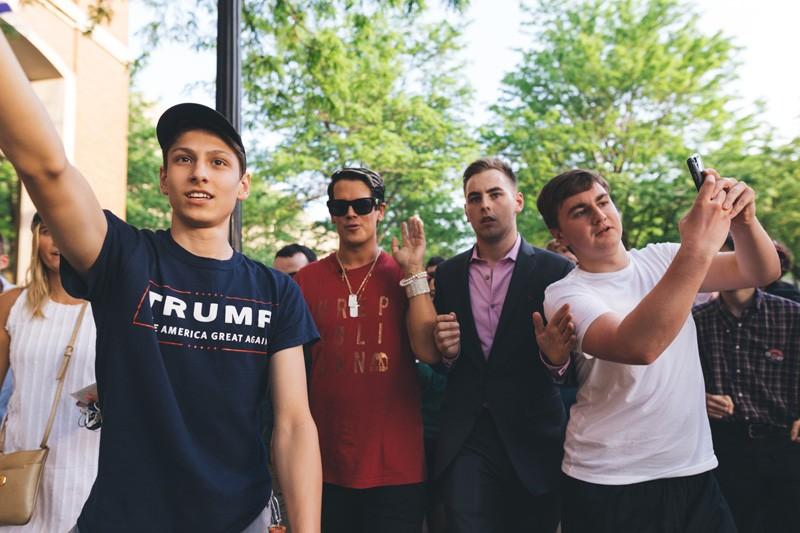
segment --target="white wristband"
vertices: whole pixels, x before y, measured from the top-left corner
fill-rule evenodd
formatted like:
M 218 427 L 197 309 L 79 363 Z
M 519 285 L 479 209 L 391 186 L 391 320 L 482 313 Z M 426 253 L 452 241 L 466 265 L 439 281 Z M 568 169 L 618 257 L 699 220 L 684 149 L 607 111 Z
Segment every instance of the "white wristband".
M 404 285 L 406 296 L 410 299 L 416 296 L 430 293 L 430 288 L 428 284 L 426 279 L 421 278 L 417 278 Z

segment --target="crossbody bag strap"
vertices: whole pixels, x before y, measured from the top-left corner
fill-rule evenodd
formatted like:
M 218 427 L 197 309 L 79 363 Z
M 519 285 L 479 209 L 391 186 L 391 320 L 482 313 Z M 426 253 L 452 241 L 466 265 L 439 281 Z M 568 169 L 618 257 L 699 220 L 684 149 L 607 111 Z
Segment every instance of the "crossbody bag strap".
M 7 420 L 7 412 L 0 422 L 0 454 L 5 450 L 5 440 Z
M 74 349 L 74 344 L 84 316 L 88 303 L 84 302 L 82 305 L 69 342 L 65 350 L 63 359 L 56 378 L 58 383 L 46 428 L 44 434 L 40 447 L 45 449 L 51 432 L 63 388 L 66 373 L 69 366 Z

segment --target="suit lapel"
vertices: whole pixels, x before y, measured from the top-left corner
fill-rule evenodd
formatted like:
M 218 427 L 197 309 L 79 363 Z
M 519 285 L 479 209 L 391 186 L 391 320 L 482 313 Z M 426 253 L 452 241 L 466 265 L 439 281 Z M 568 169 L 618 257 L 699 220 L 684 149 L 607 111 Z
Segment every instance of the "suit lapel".
M 465 255 L 464 261 L 461 265 L 461 278 L 459 282 L 461 286 L 459 311 L 457 311 L 461 327 L 462 339 L 461 338 L 462 351 L 464 346 L 472 346 L 476 348 L 470 351 L 475 359 L 483 368 L 486 364 L 486 360 L 483 354 L 479 337 L 478 336 L 471 304 L 471 294 L 469 282 L 469 269 L 472 255 L 472 251 L 468 251 Z
M 536 261 L 533 248 L 523 239 L 521 244 L 508 289 L 490 353 L 489 360 L 493 360 L 497 357 L 496 351 L 506 331 L 510 326 L 512 316 L 519 312 L 519 306 L 527 299 L 526 282 L 532 274 Z M 532 318 L 529 326 L 533 328 Z

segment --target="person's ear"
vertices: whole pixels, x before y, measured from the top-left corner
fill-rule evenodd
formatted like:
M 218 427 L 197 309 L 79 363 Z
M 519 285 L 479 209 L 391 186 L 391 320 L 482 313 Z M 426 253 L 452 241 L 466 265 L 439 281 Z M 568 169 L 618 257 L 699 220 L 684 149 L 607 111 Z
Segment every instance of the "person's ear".
M 251 184 L 251 176 L 248 172 L 242 175 L 239 184 L 239 191 L 237 197 L 237 199 L 241 201 L 246 199 L 249 195 Z
M 159 170 L 159 184 L 160 190 L 163 195 L 169 195 L 168 188 L 166 183 L 167 177 L 167 173 L 165 167 L 161 166 Z

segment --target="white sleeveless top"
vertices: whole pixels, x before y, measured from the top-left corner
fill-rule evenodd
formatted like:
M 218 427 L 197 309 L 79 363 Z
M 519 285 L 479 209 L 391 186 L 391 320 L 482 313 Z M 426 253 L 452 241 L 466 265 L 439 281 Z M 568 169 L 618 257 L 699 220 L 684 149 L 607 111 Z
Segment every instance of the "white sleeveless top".
M 88 306 L 78 333 L 52 431 L 48 443 L 50 450 L 43 474 L 42 483 L 33 516 L 28 525 L 0 527 L 1 533 L 34 532 L 66 532 L 74 526 L 96 476 L 99 445 L 99 431 L 91 431 L 79 426 L 79 411 L 72 393 L 96 381 L 94 370 L 96 331 L 91 312 Z M 8 404 L 5 445 L 5 452 L 39 448 L 56 390 L 56 374 L 80 311 L 80 305 L 59 304 L 48 299 L 43 309 L 45 318 L 34 318 L 27 304 L 27 289 L 20 294 L 11 310 L 5 327 L 10 337 L 10 364 L 14 378 L 14 390 Z

